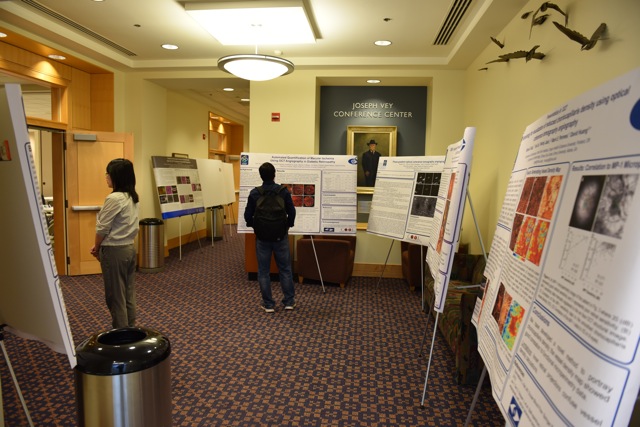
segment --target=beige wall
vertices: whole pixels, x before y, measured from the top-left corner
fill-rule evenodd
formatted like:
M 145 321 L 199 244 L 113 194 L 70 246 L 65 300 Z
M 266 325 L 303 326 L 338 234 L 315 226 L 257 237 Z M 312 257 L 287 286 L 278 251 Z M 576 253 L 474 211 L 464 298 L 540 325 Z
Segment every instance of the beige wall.
M 609 25 L 608 38 L 589 51 L 581 51 L 578 44 L 569 40 L 548 21 L 542 26 L 534 28 L 529 40 L 529 22 L 516 17 L 498 37 L 507 44 L 503 50 L 491 43 L 467 70 L 445 71 L 439 69 L 398 71 L 371 69 L 366 72 L 335 70 L 297 70 L 290 75 L 268 82 L 252 82 L 251 87 L 251 122 L 245 128 L 245 149 L 255 152 L 313 154 L 318 152 L 319 81 L 329 78 L 370 76 L 414 79 L 421 78 L 428 84 L 426 155 L 442 155 L 448 145 L 461 139 L 465 126 L 477 126 L 470 191 L 486 249 L 489 249 L 509 177 L 522 134 L 526 126 L 559 104 L 591 88 L 640 65 L 640 28 L 634 20 L 640 15 L 640 3 L 636 0 L 581 0 L 568 5 L 570 26 L 588 35 L 604 20 Z M 151 155 L 169 155 L 173 152 L 184 152 L 193 157 L 206 157 L 206 144 L 197 138 L 206 124 L 207 106 L 180 96 L 146 80 L 149 75 L 131 73 L 124 75 L 116 73 L 115 131 L 134 132 L 136 163 L 150 165 L 139 173 L 139 190 L 142 196 L 141 217 L 161 217 L 154 190 L 150 161 Z M 357 263 L 384 264 L 390 241 L 360 231 L 358 235 Z M 501 53 L 530 48 L 537 43 L 547 56 L 543 61 L 513 60 L 509 63 L 489 64 L 489 71 L 476 71 Z M 471 213 L 467 207 L 464 217 L 461 241 L 470 242 L 472 253 L 481 252 Z M 388 264 L 399 264 L 399 245 L 395 245 Z M 168 224 L 167 239 L 178 237 L 177 225 Z M 540 5 L 538 0 L 529 3 L 522 11 L 535 10 Z M 183 234 L 189 231 L 192 220 L 188 217 L 182 225 Z M 280 123 L 271 122 L 272 111 L 281 113 Z M 156 72 L 151 78 L 163 77 Z
M 503 50 L 492 44 L 481 53 L 466 73 L 464 122 L 477 127 L 472 172 L 469 188 L 487 252 L 489 249 L 514 161 L 526 126 L 564 102 L 615 77 L 640 66 L 640 27 L 637 21 L 640 16 L 640 0 L 581 0 L 568 3 L 569 26 L 589 37 L 602 21 L 608 25 L 607 39 L 600 42 L 590 51 L 581 51 L 579 45 L 566 37 L 548 20 L 542 26 L 533 28 L 529 39 L 529 22 L 516 17 L 496 38 L 506 43 Z M 539 51 L 547 55 L 542 61 L 513 60 L 508 63 L 485 64 L 503 53 L 518 50 L 527 50 L 536 45 L 540 45 Z M 469 209 L 465 213 L 461 240 L 471 242 L 471 252 L 480 253 L 480 247 Z M 540 1 L 531 1 L 522 9 L 522 13 L 539 8 Z M 560 15 L 551 11 L 552 18 L 563 23 Z M 486 66 L 489 71 L 477 71 Z

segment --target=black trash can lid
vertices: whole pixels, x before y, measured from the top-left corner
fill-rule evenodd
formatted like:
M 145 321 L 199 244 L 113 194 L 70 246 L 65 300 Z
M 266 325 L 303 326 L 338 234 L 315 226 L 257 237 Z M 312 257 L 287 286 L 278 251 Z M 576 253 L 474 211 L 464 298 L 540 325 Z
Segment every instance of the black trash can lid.
M 141 225 L 159 225 L 163 224 L 163 221 L 161 219 L 155 218 L 146 218 L 139 221 L 140 226 Z
M 81 372 L 94 375 L 116 375 L 136 372 L 155 366 L 167 358 L 171 352 L 169 340 L 158 332 L 153 330 L 136 327 L 130 327 L 110 330 L 93 335 L 80 344 L 76 349 L 77 364 L 76 369 Z

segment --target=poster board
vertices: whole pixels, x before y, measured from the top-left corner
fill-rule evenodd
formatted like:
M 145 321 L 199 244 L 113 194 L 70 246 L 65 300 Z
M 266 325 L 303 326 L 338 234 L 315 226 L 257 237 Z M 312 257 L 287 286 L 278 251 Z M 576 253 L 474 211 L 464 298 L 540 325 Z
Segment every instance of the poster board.
M 434 290 L 435 294 L 434 307 L 435 311 L 442 313 L 451 273 L 451 268 L 458 243 L 471 167 L 474 140 L 476 128 L 472 127 L 467 127 L 461 140 L 449 146 L 447 150 L 432 227 L 427 254 L 430 273 L 434 279 Z
M 156 188 L 161 211 L 162 219 L 166 219 L 204 212 L 204 206 L 201 181 L 198 172 L 198 165 L 195 159 L 176 157 L 170 157 L 152 156 L 152 165 L 154 173 Z
M 258 171 L 260 165 L 265 162 L 271 162 L 276 168 L 276 182 L 288 186 L 296 209 L 295 226 L 289 230 L 289 234 L 356 235 L 357 197 L 356 187 L 357 179 L 357 158 L 352 155 L 295 155 L 248 153 L 242 153 L 240 161 L 240 183 L 238 233 L 253 233 L 253 229 L 247 226 L 243 216 L 249 192 L 255 187 L 263 184 Z
M 640 386 L 640 359 L 637 352 L 640 339 L 640 285 L 640 239 L 637 225 L 640 215 L 640 68 L 571 100 L 538 119 L 526 128 L 508 186 L 494 236 L 485 273 L 487 284 L 478 319 L 479 349 L 490 377 L 494 397 L 505 417 L 511 424 L 522 426 L 557 425 L 596 426 L 626 426 L 629 422 Z
M 236 194 L 235 189 L 233 165 L 230 163 L 222 163 L 223 168 L 224 190 L 224 196 L 226 205 L 236 202 Z
M 0 284 L 0 324 L 8 324 L 6 330 L 24 338 L 41 341 L 57 352 L 67 355 L 72 369 L 76 364 L 75 348 L 53 255 L 53 247 L 48 232 L 42 205 L 42 199 L 29 139 L 20 86 L 16 84 L 6 84 L 0 91 L 0 184 L 3 201 L 0 205 L 0 252 L 0 269 L 2 277 Z
M 212 207 L 223 206 L 227 204 L 227 194 L 226 190 L 227 182 L 223 168 L 224 162 L 214 159 L 195 159 L 202 190 L 203 206 L 208 208 Z
M 368 233 L 426 246 L 431 233 L 445 156 L 405 156 L 403 157 L 381 157 L 378 165 L 378 169 L 367 229 Z

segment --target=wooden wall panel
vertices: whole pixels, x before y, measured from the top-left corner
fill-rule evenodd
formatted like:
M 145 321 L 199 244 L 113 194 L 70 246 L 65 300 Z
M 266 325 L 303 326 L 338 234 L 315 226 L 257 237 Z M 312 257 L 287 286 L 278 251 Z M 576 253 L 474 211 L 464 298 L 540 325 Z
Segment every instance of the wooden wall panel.
M 88 73 L 74 69 L 72 73 L 72 81 L 69 90 L 71 110 L 69 126 L 75 129 L 91 130 L 91 78 Z
M 114 128 L 114 78 L 113 74 L 91 74 L 91 130 L 113 132 Z

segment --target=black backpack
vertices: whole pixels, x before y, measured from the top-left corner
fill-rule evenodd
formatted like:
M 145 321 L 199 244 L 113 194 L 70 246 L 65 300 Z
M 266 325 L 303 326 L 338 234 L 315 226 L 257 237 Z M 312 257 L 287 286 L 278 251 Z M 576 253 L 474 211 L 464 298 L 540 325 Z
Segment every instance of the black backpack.
M 255 188 L 259 191 L 260 195 L 257 201 L 253 219 L 253 227 L 255 235 L 259 240 L 268 241 L 279 241 L 287 235 L 288 227 L 288 221 L 286 212 L 284 198 L 279 194 L 286 188 L 280 184 L 275 190 L 266 190 L 261 186 Z

